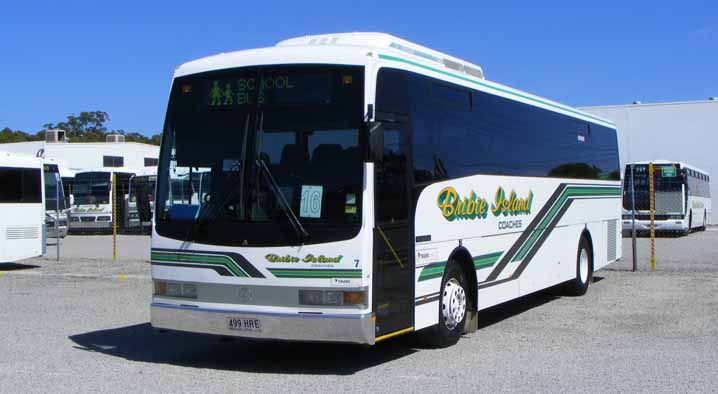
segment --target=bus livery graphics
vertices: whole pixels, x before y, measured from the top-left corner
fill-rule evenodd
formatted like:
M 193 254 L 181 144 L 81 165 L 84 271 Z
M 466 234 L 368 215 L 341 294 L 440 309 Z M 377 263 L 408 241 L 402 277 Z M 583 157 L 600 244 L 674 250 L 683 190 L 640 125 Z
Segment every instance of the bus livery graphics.
M 349 33 L 288 39 L 274 47 L 219 55 L 181 65 L 175 72 L 163 133 L 153 227 L 151 324 L 155 327 L 211 334 L 272 339 L 363 343 L 368 345 L 416 330 L 437 347 L 450 345 L 477 327 L 477 311 L 564 282 L 568 294 L 581 295 L 588 289 L 593 272 L 620 258 L 620 176 L 616 130 L 612 123 L 555 102 L 485 80 L 481 67 L 392 36 L 376 33 Z

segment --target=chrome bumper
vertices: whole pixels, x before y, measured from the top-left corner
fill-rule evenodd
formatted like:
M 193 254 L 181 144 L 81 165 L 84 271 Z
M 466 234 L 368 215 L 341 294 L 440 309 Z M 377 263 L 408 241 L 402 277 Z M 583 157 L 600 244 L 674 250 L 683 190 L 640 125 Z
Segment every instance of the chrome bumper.
M 208 309 L 180 306 L 158 303 L 151 303 L 151 325 L 156 328 L 227 336 L 298 341 L 339 342 L 366 344 L 374 344 L 375 340 L 374 329 L 375 325 L 371 314 L 359 315 L 296 314 L 245 312 L 234 310 L 226 310 Z M 262 332 L 229 330 L 227 317 L 237 317 L 261 320 Z
M 687 222 L 682 220 L 676 219 L 668 220 L 654 221 L 655 231 L 683 231 L 687 229 Z M 650 230 L 650 221 L 636 220 L 635 223 L 635 227 L 637 231 L 646 231 Z M 623 231 L 632 231 L 632 220 L 623 220 Z

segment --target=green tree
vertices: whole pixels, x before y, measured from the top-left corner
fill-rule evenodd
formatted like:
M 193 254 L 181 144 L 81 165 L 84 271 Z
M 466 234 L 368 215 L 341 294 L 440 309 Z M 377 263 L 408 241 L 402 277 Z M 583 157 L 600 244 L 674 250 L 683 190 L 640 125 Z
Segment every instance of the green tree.
M 19 130 L 13 130 L 8 127 L 4 127 L 0 132 L 0 143 L 7 143 L 20 142 L 33 141 L 38 139 L 35 135 L 29 134 Z
M 43 127 L 46 129 L 62 129 L 66 131 L 71 141 L 78 142 L 96 142 L 103 141 L 107 132 L 106 124 L 110 119 L 108 114 L 103 111 L 82 111 L 79 116 L 71 115 L 67 116 L 67 120 L 56 123 L 46 123 Z

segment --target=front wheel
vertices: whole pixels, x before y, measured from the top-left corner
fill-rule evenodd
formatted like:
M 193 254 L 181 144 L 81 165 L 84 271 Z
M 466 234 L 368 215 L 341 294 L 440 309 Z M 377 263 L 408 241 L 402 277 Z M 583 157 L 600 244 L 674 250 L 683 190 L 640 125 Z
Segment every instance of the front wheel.
M 470 302 L 466 290 L 467 281 L 463 272 L 460 268 L 457 263 L 449 261 L 443 277 L 439 301 L 438 315 L 439 320 L 438 324 L 420 332 L 420 338 L 426 343 L 435 347 L 447 347 L 457 343 L 463 331 Z
M 586 237 L 582 236 L 578 248 L 576 263 L 576 277 L 565 285 L 565 294 L 572 296 L 581 296 L 586 293 L 592 279 L 593 269 L 593 257 L 590 243 Z

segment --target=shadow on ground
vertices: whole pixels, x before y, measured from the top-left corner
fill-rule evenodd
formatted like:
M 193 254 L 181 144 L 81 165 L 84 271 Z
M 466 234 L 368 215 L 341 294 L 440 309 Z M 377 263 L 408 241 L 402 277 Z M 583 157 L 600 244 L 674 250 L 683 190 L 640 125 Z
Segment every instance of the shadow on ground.
M 13 271 L 26 270 L 31 269 L 38 268 L 41 266 L 29 264 L 7 263 L 1 263 L 0 261 L 0 271 Z
M 170 364 L 180 366 L 260 373 L 338 375 L 350 375 L 362 370 L 401 358 L 416 352 L 409 337 L 383 343 L 373 347 L 337 344 L 255 341 L 223 338 L 219 337 L 167 331 L 161 332 L 152 328 L 149 323 L 90 332 L 68 337 L 77 344 L 76 348 L 88 351 L 97 352 L 134 361 Z
M 119 357 L 133 361 L 170 364 L 180 366 L 261 373 L 339 375 L 350 375 L 362 370 L 405 357 L 423 349 L 428 349 L 412 334 L 377 344 L 373 347 L 341 344 L 257 341 L 225 338 L 214 336 L 155 330 L 147 323 L 130 326 L 101 330 L 70 336 L 77 349 Z M 552 288 L 479 312 L 479 330 L 560 298 L 561 286 Z M 603 277 L 594 277 L 594 283 L 601 281 Z

